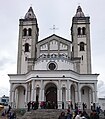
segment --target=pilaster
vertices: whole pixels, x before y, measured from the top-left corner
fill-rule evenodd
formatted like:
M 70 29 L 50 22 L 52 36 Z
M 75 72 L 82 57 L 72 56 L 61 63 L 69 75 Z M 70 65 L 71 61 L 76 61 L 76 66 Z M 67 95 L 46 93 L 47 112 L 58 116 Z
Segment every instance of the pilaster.
M 35 85 L 35 80 L 32 80 L 32 84 L 31 95 L 31 101 L 34 101 L 34 95 L 35 97 L 34 93 Z

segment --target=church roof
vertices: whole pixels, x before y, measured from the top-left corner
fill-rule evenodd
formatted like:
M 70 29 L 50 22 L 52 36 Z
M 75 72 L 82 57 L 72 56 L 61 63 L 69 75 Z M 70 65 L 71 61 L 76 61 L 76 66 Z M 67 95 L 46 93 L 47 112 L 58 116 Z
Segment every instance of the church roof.
M 27 13 L 26 13 L 24 18 L 27 19 L 32 19 L 37 17 L 35 15 L 32 7 L 30 7 Z
M 85 16 L 82 10 L 81 6 L 78 6 L 76 13 L 74 17 L 85 17 Z
M 55 37 L 61 39 L 59 40 L 63 40 L 68 43 L 71 43 L 71 41 L 62 37 L 59 36 L 55 34 L 53 34 L 39 41 L 38 43 L 41 43 L 42 41 L 42 43 L 46 41 L 50 40 L 50 39 Z

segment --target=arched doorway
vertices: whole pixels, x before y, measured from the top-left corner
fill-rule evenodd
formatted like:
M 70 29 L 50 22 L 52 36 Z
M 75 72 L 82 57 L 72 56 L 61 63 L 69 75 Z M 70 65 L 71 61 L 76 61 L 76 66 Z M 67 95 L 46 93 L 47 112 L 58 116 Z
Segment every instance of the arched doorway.
M 81 89 L 81 99 L 82 107 L 83 109 L 83 104 L 85 104 L 86 108 L 89 109 L 90 109 L 90 105 L 92 101 L 93 102 L 92 89 L 91 88 L 87 86 L 83 86 Z
M 55 84 L 53 83 L 48 83 L 45 87 L 45 94 L 46 102 L 48 105 L 47 109 L 48 108 L 56 108 L 57 106 L 57 88 Z
M 16 106 L 15 104 L 16 108 L 21 108 L 25 107 L 24 103 L 25 105 L 25 97 L 26 91 L 24 87 L 22 86 L 18 86 L 17 88 L 16 86 L 15 93 L 15 98 L 14 96 L 15 100 L 15 102 Z
M 62 89 L 62 109 L 65 109 L 66 107 L 66 88 L 64 86 Z
M 72 108 L 74 109 L 76 105 L 74 104 L 76 103 L 75 100 L 75 90 L 74 85 L 71 85 L 71 96 Z
M 39 102 L 39 96 L 40 88 L 38 86 L 36 89 L 36 101 Z

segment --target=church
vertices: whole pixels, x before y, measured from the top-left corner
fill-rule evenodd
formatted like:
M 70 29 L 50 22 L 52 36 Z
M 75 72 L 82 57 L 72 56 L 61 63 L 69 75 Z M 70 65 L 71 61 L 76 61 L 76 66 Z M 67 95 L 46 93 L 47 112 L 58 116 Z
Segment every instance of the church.
M 78 7 L 74 16 L 72 19 L 71 32 L 71 39 L 66 39 L 60 36 L 53 34 L 43 39 L 38 39 L 39 33 L 39 29 L 37 19 L 32 7 L 29 8 L 23 19 L 19 19 L 19 32 L 18 45 L 17 68 L 17 74 L 8 74 L 10 83 L 10 97 L 9 101 L 12 108 L 26 108 L 28 102 L 33 101 L 39 101 L 39 109 L 41 102 L 52 102 L 56 104 L 58 109 L 68 109 L 68 105 L 72 105 L 74 109 L 76 103 L 81 110 L 84 102 L 87 106 L 87 110 L 91 108 L 91 103 L 98 104 L 97 95 L 97 80 L 98 74 L 92 74 L 91 67 L 91 52 L 90 29 L 90 17 L 86 16 L 83 12 L 81 6 Z

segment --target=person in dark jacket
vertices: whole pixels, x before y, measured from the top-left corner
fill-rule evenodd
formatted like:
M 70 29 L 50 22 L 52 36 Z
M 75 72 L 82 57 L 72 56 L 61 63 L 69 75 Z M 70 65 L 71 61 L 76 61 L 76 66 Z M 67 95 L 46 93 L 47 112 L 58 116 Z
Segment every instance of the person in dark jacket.
M 72 114 L 70 110 L 71 109 L 67 109 L 67 112 L 66 119 L 72 119 Z
M 28 102 L 27 107 L 28 105 L 28 111 L 30 111 L 31 103 L 32 102 Z
M 65 112 L 63 110 L 58 118 L 59 119 L 66 119 Z
M 83 115 L 84 115 L 86 119 L 90 119 L 89 115 L 85 112 L 87 111 L 83 111 Z
M 72 114 L 69 112 L 67 112 L 67 114 L 66 119 L 72 119 Z
M 93 111 L 92 111 L 90 115 L 90 119 L 99 119 L 99 116 L 95 110 Z

